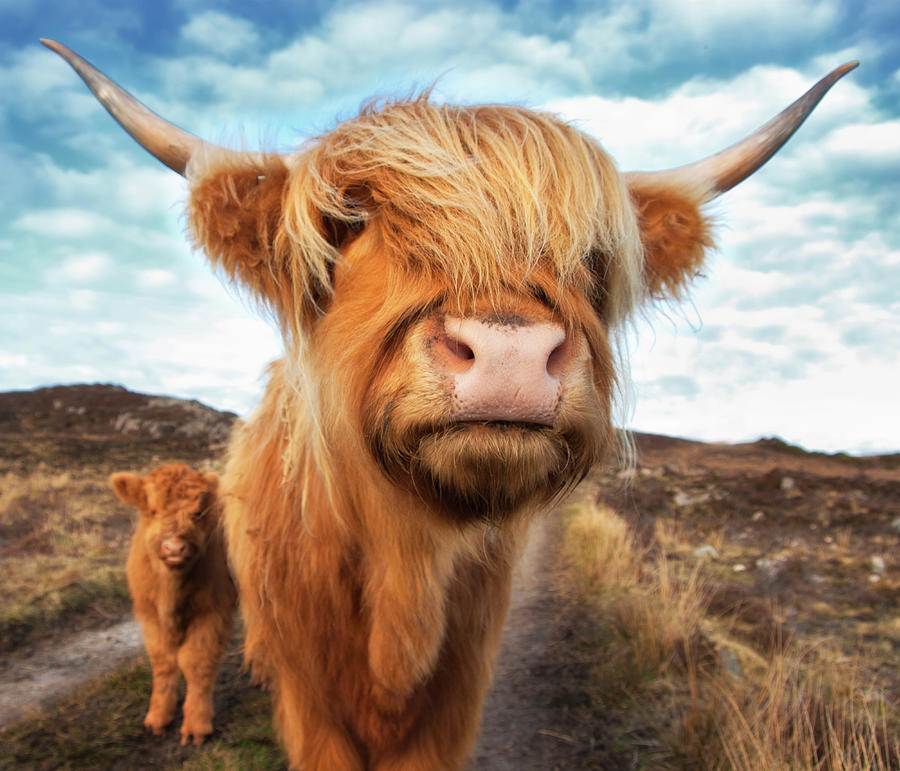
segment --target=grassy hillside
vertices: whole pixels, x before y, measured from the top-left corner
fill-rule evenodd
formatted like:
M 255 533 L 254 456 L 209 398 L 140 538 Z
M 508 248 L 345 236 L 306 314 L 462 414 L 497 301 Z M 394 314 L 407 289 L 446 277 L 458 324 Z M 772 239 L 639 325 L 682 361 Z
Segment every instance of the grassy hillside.
M 807 454 L 776 442 L 734 447 L 702 445 L 657 437 L 638 437 L 641 464 L 628 474 L 596 473 L 581 490 L 581 499 L 565 508 L 567 574 L 578 599 L 593 608 L 596 624 L 590 646 L 596 660 L 591 679 L 593 698 L 621 728 L 621 741 L 631 744 L 636 768 L 771 769 L 900 769 L 900 675 L 897 665 L 900 648 L 900 571 L 895 557 L 900 540 L 900 485 L 895 458 L 857 460 Z
M 733 447 L 638 435 L 638 462 L 634 470 L 597 470 L 553 520 L 561 528 L 560 591 L 551 600 L 578 610 L 558 613 L 559 624 L 576 615 L 580 622 L 560 632 L 569 642 L 549 654 L 571 656 L 579 682 L 556 682 L 557 667 L 528 675 L 547 678 L 546 699 L 560 701 L 603 747 L 573 746 L 573 737 L 546 732 L 559 746 L 559 768 L 605 768 L 613 757 L 635 769 L 900 769 L 899 667 L 900 648 L 900 465 L 896 456 L 864 459 L 812 455 L 774 440 Z M 235 417 L 194 403 L 131 393 L 115 386 L 79 386 L 0 395 L 0 662 L 63 643 L 80 629 L 107 625 L 129 615 L 123 567 L 133 514 L 108 491 L 106 478 L 113 470 L 142 469 L 177 460 L 202 468 L 221 469 L 223 447 Z M 178 746 L 177 724 L 162 738 L 146 736 L 141 727 L 151 678 L 143 655 L 0 732 L 0 769 L 281 769 L 285 764 L 271 727 L 269 694 L 250 685 L 240 663 L 240 631 L 236 632 L 216 690 L 216 731 L 202 748 Z

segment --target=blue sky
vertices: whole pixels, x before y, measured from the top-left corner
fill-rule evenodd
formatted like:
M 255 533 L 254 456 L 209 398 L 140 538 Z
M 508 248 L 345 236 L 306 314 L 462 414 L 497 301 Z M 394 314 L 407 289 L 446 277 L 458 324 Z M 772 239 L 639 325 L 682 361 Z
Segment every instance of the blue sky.
M 808 448 L 859 453 L 900 450 L 900 60 L 900 6 L 893 0 L 707 2 L 698 0 L 634 0 L 630 2 L 261 2 L 0 0 L 0 324 L 0 391 L 76 382 L 114 382 L 134 390 L 175 395 L 246 413 L 260 397 L 262 369 L 281 349 L 274 329 L 221 284 L 187 244 L 183 231 L 184 182 L 136 146 L 112 121 L 66 64 L 36 41 L 47 36 L 70 46 L 166 118 L 213 142 L 287 150 L 355 113 L 368 97 L 404 94 L 437 81 L 435 99 L 456 102 L 506 101 L 555 111 L 599 139 L 624 170 L 672 167 L 713 153 L 757 128 L 833 67 L 858 58 L 862 66 L 838 84 L 789 144 L 761 172 L 716 202 L 719 248 L 687 306 L 648 313 L 630 340 L 635 429 L 719 441 L 740 441 L 775 435 Z

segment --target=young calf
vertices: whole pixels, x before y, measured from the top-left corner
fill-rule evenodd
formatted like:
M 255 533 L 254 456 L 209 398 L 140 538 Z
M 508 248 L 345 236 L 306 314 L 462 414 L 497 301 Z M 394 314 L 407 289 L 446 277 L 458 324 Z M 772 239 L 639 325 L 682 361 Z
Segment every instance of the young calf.
M 195 471 L 180 463 L 156 468 L 145 477 L 129 472 L 114 473 L 109 481 L 121 501 L 139 507 L 140 517 L 132 540 L 127 563 L 127 578 L 136 617 L 140 621 L 153 675 L 152 695 L 143 726 L 158 736 L 172 720 L 176 703 L 179 668 L 186 678 L 187 689 L 180 743 L 200 743 L 212 732 L 213 687 L 230 633 L 236 602 L 236 590 L 228 570 L 221 526 L 222 506 L 217 493 L 218 475 Z

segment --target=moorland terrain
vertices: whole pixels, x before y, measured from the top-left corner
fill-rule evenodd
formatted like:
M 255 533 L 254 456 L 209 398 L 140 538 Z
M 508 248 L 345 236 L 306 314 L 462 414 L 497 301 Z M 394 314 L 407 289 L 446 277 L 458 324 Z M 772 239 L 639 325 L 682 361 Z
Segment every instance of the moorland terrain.
M 849 733 L 865 728 L 859 765 L 809 762 L 809 768 L 900 768 L 897 714 L 900 683 L 900 455 L 858 458 L 808 453 L 774 438 L 741 445 L 714 445 L 641 433 L 633 467 L 596 469 L 568 504 L 541 524 L 519 576 L 493 692 L 485 708 L 482 733 L 472 769 L 693 768 L 715 742 L 729 744 L 719 713 L 734 707 L 751 736 L 762 709 L 746 717 L 774 660 L 793 662 L 790 677 L 814 684 L 802 699 L 816 703 L 804 717 L 773 718 L 790 733 L 794 722 L 809 722 L 813 753 L 828 754 L 826 737 L 850 710 Z M 131 510 L 116 501 L 105 480 L 114 470 L 144 470 L 176 460 L 204 469 L 221 470 L 226 440 L 237 417 L 195 402 L 134 393 L 112 385 L 79 385 L 0 394 L 0 681 L 8 712 L 0 706 L 0 768 L 283 768 L 269 719 L 268 694 L 253 687 L 241 667 L 239 628 L 221 675 L 216 698 L 216 732 L 203 748 L 177 746 L 177 724 L 164 739 L 145 736 L 140 728 L 149 690 L 149 675 L 132 619 L 124 579 L 124 559 L 133 524 Z M 644 652 L 640 625 L 663 625 L 663 610 L 652 611 L 652 621 L 635 621 L 640 609 L 687 607 L 687 595 L 696 599 L 692 620 L 654 655 Z M 592 537 L 572 522 L 587 509 L 606 526 L 621 527 L 627 548 L 585 552 Z M 35 687 L 48 668 L 65 673 L 48 691 Z M 698 712 L 704 687 L 726 695 Z M 633 566 L 611 568 L 624 551 L 635 554 Z M 647 600 L 624 613 L 623 595 Z M 747 767 L 764 755 L 743 750 Z M 665 710 L 647 709 L 647 699 L 666 705 Z M 733 756 L 720 767 L 742 767 Z

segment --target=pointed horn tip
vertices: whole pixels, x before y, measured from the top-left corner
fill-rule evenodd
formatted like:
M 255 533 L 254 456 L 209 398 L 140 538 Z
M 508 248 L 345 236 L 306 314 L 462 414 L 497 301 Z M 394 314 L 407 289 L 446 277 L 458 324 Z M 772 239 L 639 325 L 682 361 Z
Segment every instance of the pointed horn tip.
M 78 64 L 84 61 L 79 55 L 66 46 L 53 40 L 40 37 L 39 42 L 57 54 L 78 71 Z
M 67 47 L 53 40 L 45 38 L 40 38 L 39 42 L 48 48 L 61 55 L 65 52 L 72 52 Z
M 830 75 L 836 79 L 840 78 L 857 68 L 860 63 L 857 59 L 846 63 L 834 69 Z

